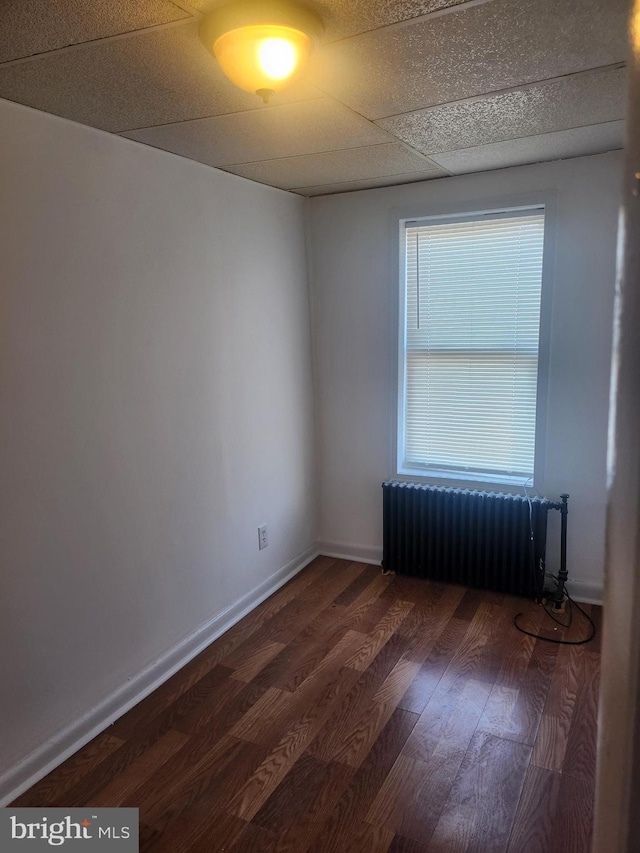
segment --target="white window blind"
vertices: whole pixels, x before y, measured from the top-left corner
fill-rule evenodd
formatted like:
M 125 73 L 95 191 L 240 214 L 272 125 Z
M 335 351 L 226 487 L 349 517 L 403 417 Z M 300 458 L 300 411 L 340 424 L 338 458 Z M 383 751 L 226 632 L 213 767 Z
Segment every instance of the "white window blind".
M 536 423 L 536 408 L 544 220 L 543 208 L 449 219 L 413 221 L 405 224 L 404 358 L 401 366 L 400 469 L 406 471 L 422 469 L 473 475 L 520 481 L 533 476 Z

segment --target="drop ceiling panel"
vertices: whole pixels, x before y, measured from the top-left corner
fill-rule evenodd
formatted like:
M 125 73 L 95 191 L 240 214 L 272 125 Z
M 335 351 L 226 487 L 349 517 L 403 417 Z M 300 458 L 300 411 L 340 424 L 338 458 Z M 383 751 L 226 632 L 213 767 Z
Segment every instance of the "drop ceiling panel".
M 331 99 L 323 98 L 293 104 L 277 105 L 252 111 L 169 125 L 126 133 L 127 137 L 215 166 L 219 166 L 300 155 L 387 142 L 396 140 L 384 131 Z
M 378 145 L 253 163 L 237 166 L 226 167 L 227 171 L 264 183 L 286 189 L 293 189 L 360 180 L 368 180 L 400 174 L 433 170 L 434 174 L 444 174 L 441 169 L 426 158 L 408 149 L 400 143 Z
M 0 30 L 0 63 L 87 41 L 94 40 L 187 18 L 189 14 L 168 0 L 94 0 L 90 2 L 83 0 L 19 0 L 1 4 L 2 14 L 2 26 Z
M 430 18 L 387 31 L 381 30 L 324 46 L 315 63 L 315 81 L 321 89 L 370 119 L 378 119 L 519 85 L 624 61 L 626 57 L 626 0 L 493 0 L 479 5 L 454 10 L 448 14 Z
M 423 181 L 443 177 L 445 173 L 441 172 L 427 171 L 429 172 L 418 172 L 366 180 L 344 182 L 312 187 L 299 188 L 295 192 L 308 197 L 348 192 L 392 186 Z
M 260 108 L 263 104 L 256 96 L 239 90 L 223 75 L 214 59 L 204 48 L 197 36 L 197 22 L 186 24 L 124 38 L 95 43 L 42 57 L 32 61 L 0 66 L 0 96 L 83 123 L 109 131 L 124 131 L 141 127 Z M 294 101 L 319 95 L 316 91 L 302 85 L 293 85 L 280 99 Z
M 454 174 L 461 174 L 599 153 L 622 148 L 624 143 L 624 121 L 615 121 L 604 124 L 590 126 L 490 144 L 435 155 L 432 159 Z
M 379 125 L 425 154 L 447 151 L 611 121 L 624 118 L 625 112 L 625 69 L 618 68 L 611 70 L 586 72 L 555 81 L 533 84 L 528 87 L 499 94 L 440 106 L 380 121 Z
M 399 0 L 395 2 L 391 0 L 307 0 L 306 5 L 318 13 L 322 20 L 325 28 L 323 42 L 332 41 L 393 24 L 461 4 L 467 0 Z M 207 13 L 217 6 L 223 5 L 229 0 L 192 0 L 191 6 Z

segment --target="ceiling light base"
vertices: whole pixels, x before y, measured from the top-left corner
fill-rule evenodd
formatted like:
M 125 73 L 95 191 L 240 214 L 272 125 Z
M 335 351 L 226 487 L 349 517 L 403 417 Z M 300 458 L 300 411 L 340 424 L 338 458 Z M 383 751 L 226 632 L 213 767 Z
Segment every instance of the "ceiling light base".
M 265 104 L 269 104 L 270 98 L 277 93 L 272 89 L 266 88 L 261 88 L 256 90 L 255 94 L 262 98 L 262 99 Z

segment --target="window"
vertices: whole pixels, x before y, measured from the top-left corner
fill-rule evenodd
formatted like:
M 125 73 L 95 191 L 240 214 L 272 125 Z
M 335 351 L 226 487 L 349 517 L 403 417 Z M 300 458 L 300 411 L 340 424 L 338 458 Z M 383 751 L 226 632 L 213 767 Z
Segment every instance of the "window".
M 536 411 L 544 223 L 544 207 L 404 221 L 402 225 L 403 286 L 401 290 L 400 379 L 398 445 L 398 472 L 520 484 L 533 476 L 536 429 Z

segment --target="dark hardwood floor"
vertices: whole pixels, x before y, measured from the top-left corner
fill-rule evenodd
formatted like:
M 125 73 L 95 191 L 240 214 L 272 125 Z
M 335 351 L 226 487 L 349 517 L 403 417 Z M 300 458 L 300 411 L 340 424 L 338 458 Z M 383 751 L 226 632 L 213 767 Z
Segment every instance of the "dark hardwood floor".
M 140 809 L 142 851 L 181 853 L 268 853 L 408 853 L 470 851 L 477 853 L 587 853 L 590 849 L 596 744 L 599 653 L 596 641 L 584 646 L 559 646 L 524 636 L 513 628 L 513 615 L 524 610 L 523 627 L 560 639 L 563 635 L 534 603 L 501 595 L 383 574 L 375 567 L 321 557 L 204 651 L 165 684 L 15 802 L 17 806 L 134 806 Z M 577 617 L 566 639 L 576 637 L 584 625 Z M 601 609 L 586 607 L 599 622 Z

